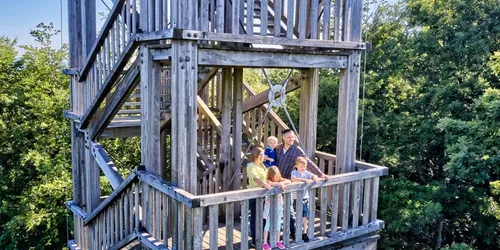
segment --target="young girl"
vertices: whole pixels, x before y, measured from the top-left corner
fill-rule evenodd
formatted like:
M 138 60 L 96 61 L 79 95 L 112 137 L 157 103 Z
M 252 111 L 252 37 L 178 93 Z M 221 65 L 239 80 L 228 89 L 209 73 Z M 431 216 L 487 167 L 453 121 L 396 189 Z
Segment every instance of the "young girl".
M 279 169 L 275 166 L 271 166 L 273 167 L 268 168 L 266 178 L 266 183 L 272 186 L 277 186 L 284 190 L 287 188 L 282 184 L 290 183 L 290 181 L 286 179 L 282 178 Z M 281 222 L 283 215 L 283 198 L 280 193 L 278 196 L 278 201 L 276 207 L 272 208 L 276 211 L 276 224 L 272 226 L 276 227 L 276 238 L 278 241 L 275 245 L 280 249 L 285 249 L 284 244 L 279 240 L 280 236 Z M 263 250 L 270 250 L 271 248 L 267 242 L 270 228 L 270 208 L 271 210 L 270 203 L 271 203 L 269 197 L 266 197 L 265 201 L 264 208 L 263 218 L 266 219 L 266 222 L 264 230 L 264 236 L 263 243 L 264 241 Z

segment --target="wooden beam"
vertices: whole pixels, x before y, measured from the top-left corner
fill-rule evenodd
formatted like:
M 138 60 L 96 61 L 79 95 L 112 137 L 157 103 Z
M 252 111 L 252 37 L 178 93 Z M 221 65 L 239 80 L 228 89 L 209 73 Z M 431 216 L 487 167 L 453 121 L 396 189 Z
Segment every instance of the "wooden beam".
M 173 184 L 195 195 L 197 191 L 196 172 L 197 174 L 196 163 L 197 127 L 197 86 L 198 57 L 198 48 L 196 42 L 190 41 L 172 41 L 172 78 L 171 92 L 172 94 L 172 121 L 171 152 L 172 180 Z
M 351 42 L 331 40 L 303 39 L 294 39 L 282 37 L 274 37 L 252 36 L 242 35 L 238 34 L 218 33 L 205 32 L 193 30 L 174 29 L 174 30 L 169 29 L 151 34 L 138 35 L 137 41 L 147 41 L 169 39 L 196 40 L 205 41 L 213 41 L 226 42 L 251 44 L 276 45 L 302 47 L 310 47 L 330 49 L 362 50 L 366 50 L 368 48 L 367 43 L 361 42 Z
M 84 181 L 85 169 L 84 163 L 85 157 L 84 151 L 85 149 L 85 145 L 84 134 L 78 130 L 76 121 L 71 120 L 71 138 L 72 172 L 72 185 L 73 201 L 80 206 L 84 205 L 85 199 Z M 68 1 L 68 27 L 69 49 L 69 66 L 72 68 L 80 68 L 84 61 L 82 46 L 82 0 Z M 74 226 L 74 230 L 75 238 L 82 230 L 75 221 Z M 70 249 L 81 249 L 76 246 L 76 242 L 72 241 L 67 243 Z M 74 82 L 77 78 L 71 77 L 71 85 L 78 84 Z M 70 95 L 78 95 L 73 88 Z M 73 117 L 69 119 L 78 118 L 79 121 L 79 117 Z M 70 110 L 71 113 L 74 110 Z
M 231 147 L 230 143 L 231 137 L 231 118 L 233 102 L 232 101 L 232 68 L 222 68 L 222 93 L 220 93 L 222 96 L 221 125 L 222 129 L 222 133 L 220 134 L 221 140 L 221 155 L 219 165 L 223 171 L 223 191 L 229 190 L 229 182 L 231 179 L 233 173 L 230 165 L 231 151 Z
M 139 82 L 139 72 L 140 72 L 138 60 L 135 62 L 127 72 L 120 82 L 116 85 L 115 90 L 110 98 L 107 99 L 106 104 L 103 110 L 100 114 L 98 118 L 91 122 L 88 129 L 92 140 L 99 136 L 99 135 L 109 124 L 113 118 L 118 112 L 123 104 L 134 90 Z
M 78 72 L 78 68 L 65 68 L 67 69 L 62 69 L 62 73 L 65 75 L 73 76 L 78 75 L 79 71 Z
M 358 115 L 359 85 L 360 67 L 360 53 L 355 52 L 349 58 L 348 68 L 344 70 L 341 70 L 341 76 L 339 94 L 337 137 L 336 153 L 337 157 L 336 167 L 339 168 L 341 173 L 350 172 L 355 170 L 356 147 L 357 137 Z
M 81 207 L 77 205 L 74 201 L 70 201 L 66 202 L 66 207 L 72 211 L 74 215 L 78 216 L 79 218 L 84 219 L 87 217 L 87 213 L 85 213 Z
M 306 72 L 306 78 L 302 81 L 302 85 L 300 95 L 300 114 L 299 127 L 300 129 L 299 134 L 305 150 L 309 158 L 314 159 L 314 156 L 316 149 L 317 121 L 318 122 L 317 116 L 318 108 L 319 80 L 319 69 L 308 69 Z
M 344 56 L 330 56 L 314 54 L 298 54 L 274 52 L 257 52 L 224 50 L 212 49 L 201 49 L 199 53 L 199 65 L 222 66 L 247 67 L 251 68 L 256 67 L 266 67 L 289 68 L 299 67 L 304 68 L 346 68 L 347 58 Z
M 82 12 L 81 18 L 82 18 L 81 26 L 82 38 L 82 53 L 85 59 L 91 51 L 93 46 L 96 39 L 96 0 L 81 0 L 81 4 L 82 4 L 81 8 Z
M 123 178 L 111 160 L 108 155 L 100 144 L 94 142 L 93 141 L 91 151 L 92 149 L 92 154 L 97 162 L 97 163 L 107 178 L 111 185 L 113 189 L 115 189 L 119 186 L 122 181 L 123 183 Z
M 71 120 L 71 132 L 72 166 L 72 177 L 73 197 L 73 201 L 80 206 L 84 204 L 84 180 L 85 160 L 85 156 L 84 152 L 85 148 L 85 144 L 84 133 L 80 132 L 77 128 L 76 122 Z
M 294 244 L 290 245 L 287 249 L 315 249 L 320 247 L 334 244 L 343 241 L 376 232 L 384 228 L 384 221 L 378 220 L 369 224 L 364 226 L 360 226 L 356 228 L 351 228 L 346 231 L 342 231 L 329 234 L 325 239 L 312 241 L 306 244 Z M 346 249 L 362 249 L 360 248 L 354 248 L 350 247 Z
M 243 90 L 243 68 L 234 68 L 233 85 L 233 92 L 232 117 L 233 127 L 232 125 L 233 143 L 232 148 L 231 167 L 233 173 L 231 177 L 228 181 L 232 180 L 231 187 L 232 190 L 237 190 L 241 189 L 241 176 L 240 178 L 241 166 L 242 136 L 242 131 L 243 117 L 242 112 Z M 235 206 L 237 216 L 240 210 L 239 206 Z M 234 174 L 236 177 L 232 178 Z M 239 173 L 235 173 L 236 170 Z
M 338 116 L 336 153 L 337 157 L 336 167 L 340 169 L 340 173 L 355 171 L 355 162 L 357 135 L 358 117 L 359 86 L 360 76 L 360 63 L 361 55 L 359 51 L 353 51 L 349 57 L 346 69 L 341 69 L 341 76 L 339 88 L 339 95 Z M 343 27 L 343 37 L 345 41 L 357 42 L 361 41 L 361 15 L 362 5 L 361 0 L 351 0 L 347 2 L 349 8 L 345 9 Z
M 209 72 L 205 74 L 200 75 L 199 73 L 198 76 L 198 81 L 197 94 L 200 95 L 200 94 L 205 88 L 205 87 L 219 71 L 221 69 L 218 67 L 212 67 Z
M 160 86 L 159 65 L 160 64 L 151 60 L 150 50 L 145 43 L 140 46 L 140 56 L 141 66 L 140 70 L 141 102 L 141 164 L 146 167 L 146 171 L 158 174 L 160 173 L 160 122 Z
M 88 133 L 85 133 L 85 148 L 83 149 L 85 153 L 85 178 L 85 211 L 88 213 L 92 212 L 100 203 L 100 170 L 96 162 L 91 153 L 92 142 L 89 137 Z
M 108 250 L 115 250 L 124 249 L 124 247 L 128 245 L 135 240 L 139 239 L 135 231 L 133 231 L 128 235 L 124 237 L 119 241 L 115 243 L 110 247 L 109 246 Z
M 156 250 L 168 250 L 168 248 L 158 240 L 153 237 L 153 236 L 146 232 L 138 232 L 137 235 L 138 235 L 138 239 L 146 246 L 151 249 Z

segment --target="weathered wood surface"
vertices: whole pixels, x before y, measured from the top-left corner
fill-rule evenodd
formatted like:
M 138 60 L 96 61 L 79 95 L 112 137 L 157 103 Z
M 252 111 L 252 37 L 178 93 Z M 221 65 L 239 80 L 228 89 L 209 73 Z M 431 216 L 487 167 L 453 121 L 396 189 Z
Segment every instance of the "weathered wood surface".
M 138 64 L 134 63 L 132 67 L 130 67 L 125 76 L 116 86 L 112 96 L 107 99 L 107 103 L 104 109 L 97 119 L 90 124 L 88 129 L 93 141 L 100 133 L 103 129 L 107 127 L 112 120 L 114 116 L 118 113 L 121 106 L 126 101 L 128 97 L 135 89 L 139 81 L 138 82 L 139 71 Z
M 267 67 L 290 68 L 298 67 L 305 68 L 346 68 L 347 58 L 343 56 L 330 56 L 311 54 L 304 54 L 296 53 L 292 54 L 288 53 L 270 52 L 257 52 L 235 51 L 211 49 L 210 50 L 202 49 L 199 55 L 199 65 L 222 66 L 234 66 L 251 68 L 258 67 Z
M 275 37 L 249 36 L 236 34 L 220 33 L 210 33 L 194 30 L 167 30 L 163 31 L 141 35 L 143 34 L 138 35 L 137 40 L 140 41 L 150 41 L 168 39 L 177 39 L 190 40 L 209 41 L 230 42 L 237 43 L 258 44 L 279 45 L 299 47 L 312 47 L 328 49 L 366 50 L 369 45 L 364 42 L 352 42 L 329 40 L 305 39 L 292 39 L 284 37 Z
M 89 223 L 104 210 L 111 205 L 116 199 L 120 197 L 120 195 L 127 191 L 128 189 L 133 183 L 136 179 L 138 175 L 137 171 L 133 171 L 124 181 L 120 183 L 120 184 L 104 201 L 100 203 L 98 207 L 93 210 L 92 211 L 84 220 L 84 225 L 87 225 Z
M 313 159 L 316 149 L 316 145 L 318 113 L 319 80 L 319 69 L 308 69 L 306 72 L 306 77 L 301 81 L 300 104 L 300 113 L 299 126 L 300 130 L 299 133 L 302 143 L 305 148 L 303 148 L 309 158 Z
M 149 48 L 144 44 L 140 46 L 141 67 L 140 71 L 141 101 L 141 164 L 145 166 L 147 171 L 157 174 L 160 174 L 160 139 L 161 126 L 160 121 L 160 74 L 159 63 L 152 61 Z
M 116 63 L 108 74 L 103 83 L 103 84 L 95 95 L 90 97 L 94 99 L 88 106 L 88 108 L 85 113 L 81 120 L 81 127 L 82 129 L 86 128 L 91 119 L 93 118 L 100 105 L 101 105 L 105 98 L 110 92 L 113 86 L 116 81 L 120 76 L 120 72 L 125 66 L 135 50 L 138 45 L 139 44 L 132 41 L 127 44 L 128 45 L 124 48 L 125 53 L 121 54 Z
M 195 43 L 187 41 L 172 41 L 172 47 L 173 51 L 172 58 L 174 58 L 172 62 L 172 103 L 178 104 L 173 106 L 172 113 L 172 143 L 171 147 L 172 153 L 171 164 L 178 169 L 172 169 L 172 179 L 175 184 L 193 194 L 196 194 L 196 169 L 188 169 L 196 166 L 196 155 L 197 135 L 196 131 L 197 119 L 196 115 L 197 113 L 197 70 L 198 66 L 197 62 L 198 48 Z
M 116 167 L 104 149 L 100 144 L 96 143 L 92 143 L 92 149 L 91 147 L 92 153 L 92 154 L 97 162 L 97 163 L 107 178 L 111 185 L 113 189 L 116 189 L 120 184 L 123 180 L 123 178 L 118 171 Z
M 223 177 L 226 181 L 223 186 L 222 191 L 229 191 L 228 181 L 232 178 L 233 171 L 230 167 L 231 150 L 231 146 L 230 142 L 231 138 L 231 119 L 233 103 L 232 102 L 232 89 L 233 85 L 232 78 L 232 68 L 222 68 L 222 85 L 221 122 L 221 135 L 220 133 L 221 141 L 221 157 L 219 163 L 220 166 L 223 171 Z
M 93 36 L 95 40 L 95 44 L 93 39 L 91 43 L 90 42 L 91 49 L 89 49 L 85 55 L 85 61 L 79 75 L 80 75 L 79 82 L 85 80 L 90 69 L 94 62 L 97 55 L 100 51 L 102 47 L 105 43 L 107 39 L 111 34 L 110 32 L 115 24 L 123 6 L 123 4 L 115 4 L 111 10 L 105 22 L 103 27 L 101 29 L 97 38 L 95 38 L 95 19 L 93 24 L 94 32 Z M 96 1 L 85 0 L 88 2 L 94 2 L 94 6 Z M 94 19 L 96 13 L 94 8 Z M 83 26 L 81 30 L 85 30 Z M 92 26 L 91 23 L 87 25 Z

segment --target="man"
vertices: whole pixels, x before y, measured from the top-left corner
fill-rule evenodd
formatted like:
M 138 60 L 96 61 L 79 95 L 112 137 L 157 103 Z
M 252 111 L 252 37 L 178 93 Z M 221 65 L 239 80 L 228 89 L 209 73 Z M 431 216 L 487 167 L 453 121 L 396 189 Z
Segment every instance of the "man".
M 294 169 L 296 159 L 299 157 L 305 157 L 308 163 L 307 166 L 307 170 L 321 178 L 328 178 L 318 167 L 315 163 L 311 161 L 301 148 L 293 144 L 295 139 L 295 135 L 293 131 L 289 129 L 282 130 L 283 139 L 283 143 L 275 147 L 275 151 L 277 155 L 277 165 L 283 177 L 289 179 L 291 178 L 291 173 Z
M 283 143 L 275 147 L 275 151 L 277 156 L 277 164 L 276 164 L 280 171 L 283 178 L 291 179 L 291 173 L 295 168 L 296 159 L 299 157 L 304 157 L 307 162 L 307 170 L 321 178 L 328 178 L 318 167 L 315 163 L 311 161 L 301 148 L 293 144 L 295 140 L 295 136 L 294 132 L 289 129 L 282 130 L 283 139 Z M 295 238 L 295 223 L 296 219 L 294 209 L 292 204 L 291 209 L 290 226 L 291 224 L 290 232 L 292 238 Z M 306 243 L 309 239 L 304 234 L 302 238 Z

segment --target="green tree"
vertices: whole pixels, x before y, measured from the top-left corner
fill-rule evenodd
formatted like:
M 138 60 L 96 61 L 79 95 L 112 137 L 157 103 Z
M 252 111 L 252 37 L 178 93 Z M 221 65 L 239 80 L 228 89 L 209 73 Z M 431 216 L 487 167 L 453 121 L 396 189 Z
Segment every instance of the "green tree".
M 66 244 L 66 212 L 64 203 L 71 195 L 71 175 L 69 133 L 68 123 L 62 115 L 64 110 L 68 108 L 69 85 L 68 78 L 62 75 L 61 71 L 65 66 L 67 48 L 57 49 L 50 48 L 47 38 L 54 34 L 50 32 L 48 36 L 39 36 L 42 47 L 20 46 L 26 51 L 20 58 L 16 57 L 16 42 L 4 37 L 0 38 L 0 108 L 0 169 L 2 173 L 0 180 L 0 198 L 2 202 L 0 208 L 0 244 L 3 249 L 31 249 L 60 248 Z

